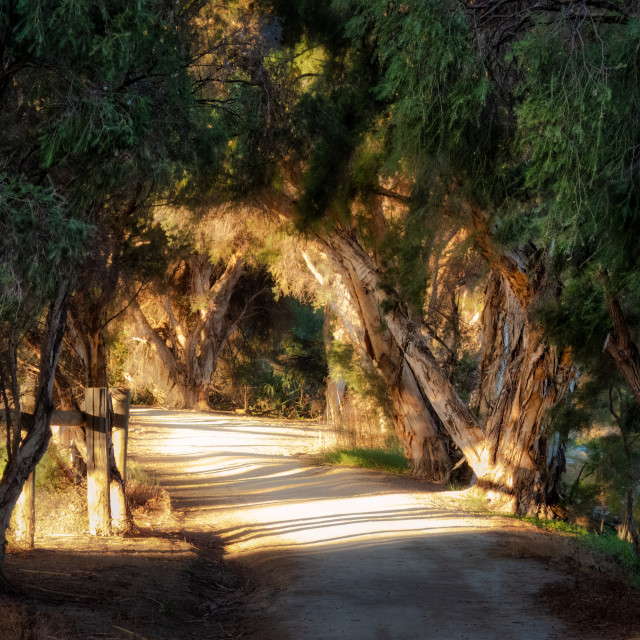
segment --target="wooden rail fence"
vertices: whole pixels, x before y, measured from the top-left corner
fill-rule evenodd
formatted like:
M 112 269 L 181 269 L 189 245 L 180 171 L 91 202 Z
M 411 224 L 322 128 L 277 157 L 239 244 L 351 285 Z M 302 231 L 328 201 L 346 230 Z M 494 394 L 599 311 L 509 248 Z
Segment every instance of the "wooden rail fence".
M 116 466 L 125 482 L 127 457 L 130 401 L 130 389 L 86 388 L 85 393 L 85 411 L 70 411 L 54 410 L 50 425 L 61 427 L 84 427 L 87 450 L 87 498 L 90 535 L 109 535 L 111 518 L 110 493 L 110 475 L 108 449 L 110 438 L 114 451 Z M 35 528 L 35 471 L 27 481 L 14 510 L 17 543 L 29 549 L 34 548 Z M 28 421 L 32 415 L 23 411 L 24 418 Z M 113 414 L 109 413 L 109 398 L 111 402 Z M 4 412 L 0 412 L 0 420 L 4 421 Z

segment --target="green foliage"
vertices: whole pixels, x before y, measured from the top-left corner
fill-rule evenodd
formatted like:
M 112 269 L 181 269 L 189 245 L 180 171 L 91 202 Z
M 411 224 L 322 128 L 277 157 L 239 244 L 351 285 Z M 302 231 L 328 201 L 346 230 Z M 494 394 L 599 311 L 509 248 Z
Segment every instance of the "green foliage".
M 358 396 L 370 403 L 375 404 L 385 415 L 391 415 L 390 400 L 387 387 L 382 378 L 373 368 L 365 365 L 361 354 L 356 352 L 353 345 L 335 340 L 330 345 L 327 355 L 330 377 L 335 380 L 343 380 L 348 388 Z
M 542 529 L 563 535 L 574 536 L 579 544 L 586 548 L 600 553 L 613 560 L 622 571 L 632 578 L 636 584 L 640 584 L 640 560 L 635 556 L 631 544 L 618 538 L 615 534 L 608 532 L 601 535 L 590 531 L 584 527 L 559 520 L 550 520 L 533 517 L 514 516 L 521 520 L 528 522 Z
M 536 241 L 549 247 L 554 256 L 553 274 L 565 283 L 561 295 L 542 309 L 543 326 L 556 341 L 573 346 L 578 360 L 595 368 L 602 366 L 601 349 L 610 326 L 604 295 L 619 297 L 631 326 L 637 324 L 639 294 L 640 223 L 639 212 L 640 163 L 637 142 L 640 136 L 640 64 L 640 24 L 635 16 L 618 24 L 584 23 L 578 39 L 569 39 L 570 22 L 559 21 L 551 25 L 540 24 L 514 47 L 514 54 L 523 72 L 517 109 L 517 149 L 526 162 L 526 185 L 538 198 L 539 204 L 532 208 L 525 230 Z
M 23 331 L 36 320 L 46 304 L 54 299 L 61 284 L 72 277 L 74 271 L 84 254 L 90 231 L 88 226 L 65 215 L 62 202 L 53 189 L 36 186 L 22 177 L 14 178 L 0 173 L 0 322 L 9 324 L 17 331 Z
M 283 298 L 277 301 L 272 299 L 265 302 L 262 313 L 248 321 L 242 322 L 239 331 L 230 339 L 230 346 L 223 356 L 216 381 L 223 390 L 222 396 L 214 398 L 214 405 L 223 408 L 230 406 L 243 408 L 246 388 L 248 408 L 252 412 L 273 414 L 291 418 L 315 418 L 322 412 L 324 387 L 327 375 L 327 367 L 322 341 L 323 313 L 292 298 Z
M 72 485 L 68 477 L 64 474 L 56 460 L 56 456 L 61 455 L 52 442 L 40 461 L 36 469 L 36 489 L 50 493 L 62 492 L 68 490 Z M 0 442 L 0 470 L 3 470 L 7 462 L 6 448 L 4 444 Z
M 640 478 L 640 450 L 636 437 L 640 430 L 640 410 L 629 393 L 625 391 L 610 368 L 602 366 L 597 375 L 593 374 L 582 382 L 579 387 L 551 411 L 551 429 L 573 443 L 568 453 L 573 478 L 566 490 L 565 502 L 580 514 L 612 523 L 624 515 L 624 502 L 629 483 L 636 487 Z M 580 435 L 595 425 L 599 430 L 598 435 Z M 612 407 L 617 419 L 611 414 Z M 628 451 L 624 450 L 627 441 Z
M 637 226 L 637 197 L 638 179 L 636 142 L 640 133 L 640 121 L 637 116 L 640 100 L 639 78 L 640 24 L 633 18 L 625 25 L 584 27 L 580 44 L 566 50 L 566 25 L 549 28 L 540 26 L 515 47 L 516 59 L 527 72 L 521 90 L 525 96 L 517 110 L 521 148 L 527 159 L 527 181 L 529 185 L 550 194 L 545 223 L 547 235 L 555 239 L 557 250 L 566 254 L 583 245 L 605 252 L 609 262 L 624 268 L 625 261 L 637 251 L 625 237 L 625 232 Z M 617 255 L 612 252 L 612 241 L 617 244 Z
M 472 36 L 464 15 L 456 3 L 420 1 L 394 5 L 387 2 L 354 0 L 343 4 L 353 7 L 354 15 L 346 26 L 346 31 L 355 43 L 375 43 L 372 63 L 379 66 L 380 77 L 375 91 L 380 100 L 393 105 L 390 121 L 393 150 L 391 156 L 395 161 L 413 159 L 416 167 L 430 156 L 444 153 L 453 155 L 477 139 L 490 86 L 482 67 L 472 48 Z
M 45 491 L 49 493 L 55 493 L 64 491 L 73 486 L 71 482 L 61 469 L 56 459 L 60 454 L 52 442 L 36 468 L 36 489 Z
M 127 460 L 127 482 L 134 482 L 152 487 L 159 487 L 159 483 L 157 479 L 146 471 L 140 464 L 135 461 L 131 461 Z
M 462 401 L 468 404 L 473 390 L 477 387 L 478 379 L 479 355 L 475 352 L 463 350 L 460 358 L 456 361 L 451 373 L 451 381 Z
M 605 302 L 604 292 L 601 286 L 589 277 L 576 277 L 568 280 L 560 296 L 550 296 L 541 300 L 537 310 L 537 316 L 551 341 L 560 345 L 571 345 L 577 360 L 581 363 L 599 367 L 603 366 L 602 346 L 610 329 L 610 321 Z

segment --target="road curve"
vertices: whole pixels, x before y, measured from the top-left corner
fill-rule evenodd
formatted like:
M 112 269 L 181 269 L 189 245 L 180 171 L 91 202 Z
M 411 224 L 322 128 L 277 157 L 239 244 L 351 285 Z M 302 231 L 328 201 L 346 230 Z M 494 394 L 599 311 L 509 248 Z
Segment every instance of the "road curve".
M 255 569 L 277 592 L 270 605 L 269 628 L 261 637 L 282 640 L 541 640 L 576 637 L 545 611 L 535 594 L 548 582 L 567 580 L 565 575 L 535 560 L 510 557 L 503 550 L 509 539 L 501 530 L 502 519 L 475 517 L 457 506 L 461 492 L 445 491 L 413 480 L 362 470 L 305 466 L 295 454 L 311 452 L 318 444 L 317 430 L 311 426 L 216 414 L 137 408 L 132 410 L 131 449 L 133 456 L 154 469 L 184 521 L 185 528 L 214 530 L 225 540 L 228 556 Z

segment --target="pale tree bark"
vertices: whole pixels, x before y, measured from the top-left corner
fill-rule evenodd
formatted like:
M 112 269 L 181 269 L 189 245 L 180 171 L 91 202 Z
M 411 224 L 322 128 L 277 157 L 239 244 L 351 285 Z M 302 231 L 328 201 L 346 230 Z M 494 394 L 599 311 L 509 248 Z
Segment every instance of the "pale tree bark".
M 485 324 L 490 323 L 494 328 L 487 337 L 483 353 L 483 370 L 495 372 L 491 381 L 483 384 L 484 403 L 492 408 L 484 427 L 459 398 L 431 352 L 427 339 L 412 320 L 395 292 L 381 289 L 384 273 L 351 234 L 337 231 L 324 239 L 327 249 L 341 260 L 346 275 L 359 283 L 359 288 L 376 306 L 388 309 L 384 317 L 386 328 L 400 349 L 421 393 L 426 396 L 451 437 L 463 453 L 481 485 L 498 492 L 506 500 L 508 508 L 519 513 L 542 513 L 557 498 L 557 482 L 563 467 L 562 447 L 550 436 L 546 411 L 566 393 L 573 375 L 568 354 L 546 344 L 539 333 L 529 325 L 526 309 L 535 292 L 516 263 L 503 256 L 493 262 L 494 278 L 485 315 Z M 498 294 L 506 296 L 507 308 L 499 311 L 504 317 L 491 319 L 491 306 Z
M 342 427 L 344 422 L 343 409 L 343 404 L 346 387 L 346 381 L 342 378 L 335 378 L 330 370 L 330 376 L 327 381 L 325 394 L 326 404 L 326 422 L 336 430 Z M 335 314 L 332 303 L 328 302 L 325 306 L 324 312 L 323 339 L 326 352 L 328 353 L 335 336 L 332 327 L 332 319 Z M 309 258 L 305 255 L 306 261 L 310 264 Z M 322 278 L 320 283 L 323 284 Z
M 53 407 L 51 400 L 55 373 L 60 352 L 65 326 L 66 307 L 68 288 L 66 283 L 61 289 L 56 300 L 50 306 L 47 316 L 40 351 L 40 365 L 33 417 L 27 422 L 21 419 L 18 402 L 16 405 L 17 411 L 15 418 L 23 424 L 16 425 L 17 437 L 13 439 L 9 459 L 0 481 L 0 569 L 3 565 L 6 543 L 6 533 L 12 512 L 27 480 L 46 451 L 51 435 L 50 423 Z M 26 436 L 20 440 L 20 432 L 21 426 L 26 432 Z
M 198 309 L 191 317 L 179 318 L 168 296 L 164 296 L 163 304 L 167 317 L 168 335 L 164 335 L 151 325 L 137 301 L 133 301 L 130 308 L 140 335 L 149 342 L 164 365 L 172 382 L 181 390 L 185 405 L 190 408 L 208 409 L 207 390 L 221 354 L 229 338 L 239 323 L 245 316 L 257 294 L 250 296 L 240 305 L 232 305 L 232 298 L 245 272 L 244 254 L 244 250 L 237 252 L 229 259 L 221 276 L 212 283 L 213 267 L 205 256 L 193 255 L 188 262 L 191 294 Z
M 340 280 L 332 282 L 333 294 L 332 307 L 340 317 L 343 326 L 349 335 L 351 342 L 367 355 L 376 370 L 386 382 L 393 409 L 393 417 L 396 432 L 405 451 L 413 475 L 435 483 L 445 483 L 449 480 L 452 464 L 445 439 L 439 430 L 429 410 L 429 404 L 416 382 L 415 377 L 394 337 L 385 326 L 378 301 L 364 288 L 352 266 L 344 262 L 340 253 L 328 251 L 327 255 L 338 273 Z

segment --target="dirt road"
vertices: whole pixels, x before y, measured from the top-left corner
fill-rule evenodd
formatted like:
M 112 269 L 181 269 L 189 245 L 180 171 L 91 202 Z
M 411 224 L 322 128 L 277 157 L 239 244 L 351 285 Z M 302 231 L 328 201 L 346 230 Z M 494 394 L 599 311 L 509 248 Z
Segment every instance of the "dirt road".
M 296 455 L 312 451 L 318 443 L 314 427 L 238 417 L 149 409 L 133 409 L 131 450 L 134 457 L 155 470 L 182 518 L 185 530 L 216 530 L 226 542 L 228 555 L 257 572 L 269 595 L 265 626 L 258 637 L 282 640 L 462 640 L 579 638 L 546 612 L 536 594 L 545 584 L 569 579 L 537 560 L 509 556 L 509 520 L 474 516 L 460 506 L 461 492 L 445 491 L 409 479 L 360 470 L 305 466 Z

